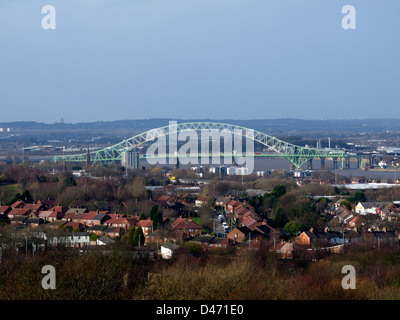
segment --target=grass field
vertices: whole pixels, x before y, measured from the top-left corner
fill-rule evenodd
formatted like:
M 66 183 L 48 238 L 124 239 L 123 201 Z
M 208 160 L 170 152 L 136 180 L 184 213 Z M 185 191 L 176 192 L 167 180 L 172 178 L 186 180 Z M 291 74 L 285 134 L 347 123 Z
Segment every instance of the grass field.
M 193 221 L 199 224 L 200 224 L 200 217 L 196 217 L 192 219 Z
M 9 203 L 16 193 L 20 191 L 20 187 L 19 184 L 14 184 L 10 185 L 0 185 L 0 202 L 4 204 L 9 204 Z

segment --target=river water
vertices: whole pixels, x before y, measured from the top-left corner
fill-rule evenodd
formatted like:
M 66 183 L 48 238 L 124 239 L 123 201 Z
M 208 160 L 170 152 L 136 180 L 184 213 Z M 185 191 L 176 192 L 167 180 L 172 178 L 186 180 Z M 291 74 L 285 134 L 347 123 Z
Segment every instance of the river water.
M 384 170 L 380 171 L 362 170 L 357 167 L 357 163 L 354 161 L 350 161 L 350 169 L 337 169 L 336 173 L 339 175 L 351 178 L 357 176 L 362 176 L 368 179 L 386 179 L 395 180 L 400 179 L 400 171 Z M 254 157 L 254 171 L 265 171 L 280 170 L 284 169 L 288 170 L 290 167 L 290 163 L 288 160 L 281 158 L 260 158 Z M 333 166 L 333 160 L 326 159 L 325 164 L 325 170 L 335 172 L 332 168 Z M 49 160 L 52 158 L 48 157 L 32 156 L 27 159 L 30 161 L 39 161 L 44 159 Z M 192 164 L 182 165 L 179 167 L 186 168 L 193 166 L 199 166 L 194 159 L 190 158 L 185 158 L 190 160 Z M 313 170 L 317 170 L 321 168 L 320 164 L 320 160 L 313 160 Z M 148 168 L 149 165 L 146 160 L 140 160 L 140 164 Z M 210 159 L 209 163 L 202 166 L 219 166 L 219 164 L 213 165 Z M 303 164 L 302 169 L 307 170 L 307 164 Z M 173 167 L 173 165 L 166 164 L 161 166 L 169 167 Z M 6 157 L 0 157 L 0 160 L 5 160 Z M 340 163 L 338 160 L 338 164 L 340 168 Z

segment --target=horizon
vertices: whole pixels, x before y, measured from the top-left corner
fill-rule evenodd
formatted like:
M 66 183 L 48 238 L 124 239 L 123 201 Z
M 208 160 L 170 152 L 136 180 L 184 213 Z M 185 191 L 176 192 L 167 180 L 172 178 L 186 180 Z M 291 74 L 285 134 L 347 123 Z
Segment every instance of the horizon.
M 72 125 L 83 124 L 88 123 L 88 124 L 104 122 L 105 123 L 113 122 L 134 121 L 146 121 L 159 120 L 184 121 L 188 122 L 205 121 L 213 122 L 226 121 L 250 121 L 248 122 L 255 121 L 308 121 L 312 122 L 335 121 L 371 121 L 375 120 L 382 121 L 400 121 L 400 118 L 353 118 L 321 119 L 313 119 L 291 118 L 275 118 L 253 119 L 239 119 L 227 118 L 223 119 L 199 118 L 186 119 L 172 118 L 159 118 L 156 117 L 152 118 L 128 119 L 106 120 L 99 120 L 76 122 L 62 122 L 58 121 L 52 122 L 43 122 L 31 120 L 17 120 L 4 122 L 0 122 L 0 124 L 25 123 L 33 123 L 47 125 Z

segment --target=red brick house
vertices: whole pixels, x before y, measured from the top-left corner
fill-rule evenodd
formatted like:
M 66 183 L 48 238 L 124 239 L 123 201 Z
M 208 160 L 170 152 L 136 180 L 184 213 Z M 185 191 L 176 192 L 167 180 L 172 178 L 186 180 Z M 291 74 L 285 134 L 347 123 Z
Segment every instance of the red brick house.
M 12 208 L 14 209 L 19 208 L 23 208 L 25 204 L 23 201 L 19 200 L 17 201 L 16 201 L 12 204 L 11 205 Z
M 186 219 L 178 218 L 172 222 L 172 231 L 179 237 L 183 236 L 181 237 L 184 239 L 193 238 L 199 235 L 201 235 L 201 231 L 202 227 L 201 226 L 190 219 Z
M 112 238 L 120 237 L 125 233 L 126 229 L 119 227 L 108 227 L 108 228 L 104 230 L 105 235 L 110 236 L 108 237 Z
M 38 217 L 40 211 L 45 210 L 46 210 L 46 206 L 44 204 L 38 203 L 27 203 L 22 207 L 25 209 L 29 209 Z
M 141 226 L 144 234 L 146 236 L 153 231 L 153 226 L 152 228 L 153 222 L 153 221 L 149 219 L 145 220 L 141 220 L 136 224 L 140 226 Z
M 209 201 L 211 201 L 211 197 L 205 196 L 199 196 L 195 201 L 195 205 L 196 207 L 200 207 L 208 205 Z
M 113 218 L 111 219 L 106 221 L 105 224 L 114 227 L 118 227 L 128 230 L 132 227 L 135 227 L 137 222 L 137 220 L 132 218 Z
M 12 209 L 12 207 L 10 206 L 0 206 L 0 214 L 6 216 L 7 216 L 7 215 Z
M 11 219 L 17 216 L 29 216 L 29 215 L 31 212 L 31 210 L 26 208 L 14 208 L 8 213 L 8 217 Z
M 250 240 L 260 239 L 265 238 L 266 235 L 256 229 L 252 230 L 247 227 L 243 226 L 244 227 L 237 227 L 228 233 L 227 238 L 230 239 L 235 243 L 241 243 L 248 239 Z
M 67 222 L 63 225 L 66 226 L 70 226 L 74 229 L 78 228 L 79 229 L 82 231 L 86 228 L 85 227 L 83 224 L 77 222 L 73 222 L 69 221 L 70 222 Z

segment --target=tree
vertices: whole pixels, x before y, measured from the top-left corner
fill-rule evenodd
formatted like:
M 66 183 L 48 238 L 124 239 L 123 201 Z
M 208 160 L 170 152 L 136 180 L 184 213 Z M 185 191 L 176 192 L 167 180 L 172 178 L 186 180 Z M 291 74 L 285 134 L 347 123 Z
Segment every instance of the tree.
M 355 202 L 365 202 L 366 198 L 366 197 L 363 190 L 359 190 L 355 193 L 354 198 Z
M 298 222 L 293 221 L 291 222 L 286 223 L 283 229 L 290 234 L 290 237 L 292 237 L 296 235 L 300 230 L 301 226 Z
M 351 210 L 352 209 L 350 201 L 346 200 L 343 200 L 340 204 L 341 206 L 345 206 L 348 210 Z
M 281 227 L 285 226 L 285 225 L 288 221 L 288 219 L 284 212 L 282 208 L 280 208 L 276 211 L 275 218 L 275 222 Z
M 153 205 L 150 212 L 150 217 L 153 221 L 154 214 L 155 215 L 158 210 L 158 205 Z
M 47 182 L 47 178 L 45 176 L 41 175 L 42 176 L 38 176 L 38 182 L 41 183 L 46 183 Z
M 135 228 L 133 227 L 132 226 L 129 230 L 128 234 L 127 235 L 127 239 L 129 243 L 133 244 L 134 240 L 134 238 Z
M 139 245 L 139 239 L 140 241 L 140 245 L 143 245 L 145 241 L 145 239 L 143 231 L 141 226 L 140 226 L 136 228 L 133 233 L 132 244 L 135 246 Z
M 67 176 L 69 177 L 65 177 L 63 181 L 64 185 L 67 186 L 75 186 L 77 185 L 75 180 L 73 176 Z
M 29 191 L 30 190 L 27 190 L 23 191 L 23 192 L 21 196 L 21 200 L 25 201 L 29 201 L 32 200 L 32 197 Z
M 208 205 L 203 205 L 199 208 L 198 212 L 200 219 L 200 225 L 208 231 L 209 231 L 210 227 L 212 214 L 207 206 Z
M 152 226 L 153 230 L 157 230 L 159 226 L 162 222 L 162 218 L 163 218 L 161 210 L 157 210 L 157 211 L 153 216 L 153 222 Z
M 282 196 L 286 193 L 286 187 L 282 184 L 278 185 L 276 185 L 273 189 L 273 190 L 274 191 L 270 192 L 278 198 Z
M 94 233 L 92 233 L 90 237 L 90 241 L 96 241 L 98 239 L 98 235 L 97 235 Z

